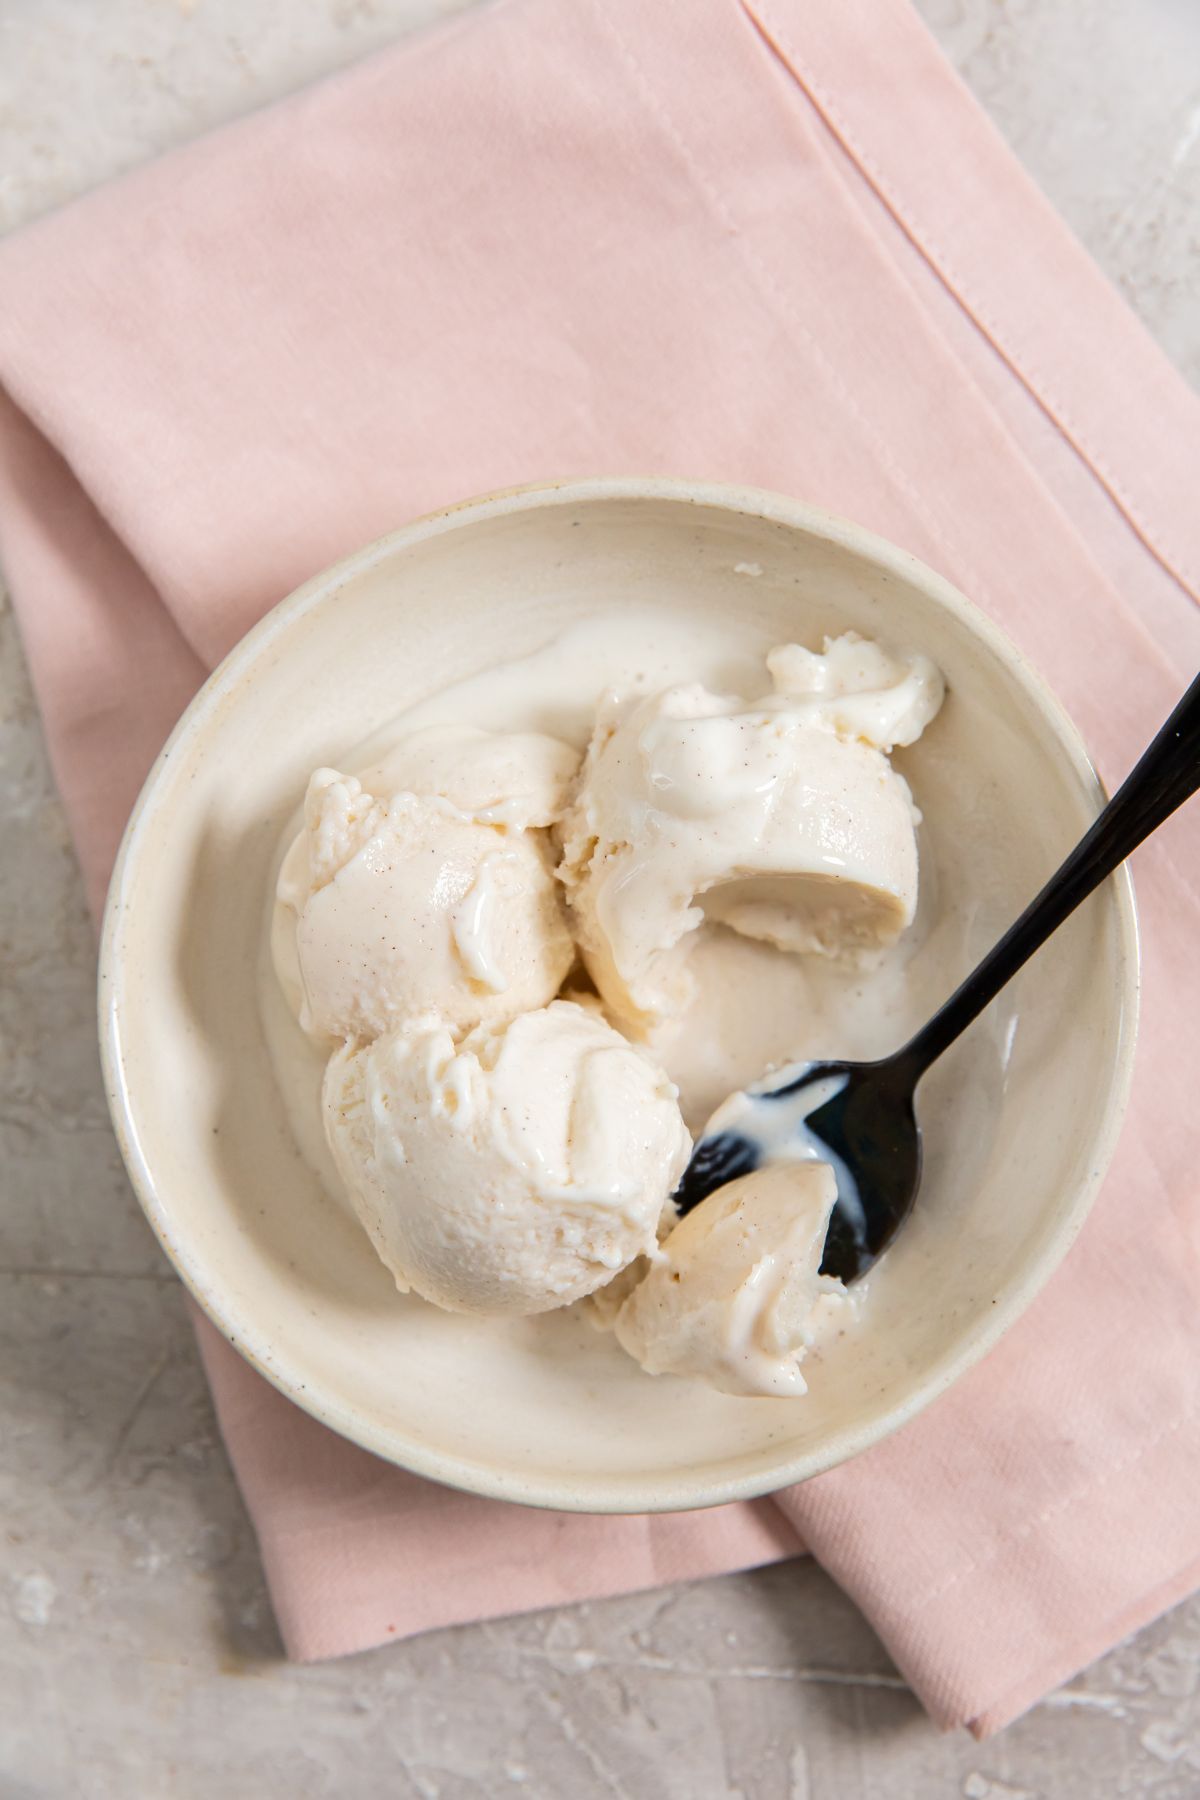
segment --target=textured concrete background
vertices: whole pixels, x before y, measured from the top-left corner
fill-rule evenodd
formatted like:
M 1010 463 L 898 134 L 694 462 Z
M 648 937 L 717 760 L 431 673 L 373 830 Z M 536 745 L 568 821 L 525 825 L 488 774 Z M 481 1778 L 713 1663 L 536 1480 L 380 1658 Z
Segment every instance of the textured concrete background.
M 107 1124 L 94 1049 L 92 940 L 10 613 L 0 601 L 0 1534 L 0 1798 L 414 1796 L 427 1800 L 491 1796 L 794 1800 L 1093 1800 L 1102 1795 L 1200 1796 L 1200 1603 L 1182 1606 L 985 1746 L 936 1735 L 855 1610 L 810 1563 L 507 1622 L 450 1630 L 322 1668 L 283 1664 L 246 1521 L 219 1443 L 178 1290 L 131 1198 Z M 920 0 L 921 11 L 1017 151 L 1174 359 L 1200 381 L 1200 9 L 1195 0 Z M 0 229 L 9 229 L 121 169 L 457 7 L 422 0 L 0 0 Z

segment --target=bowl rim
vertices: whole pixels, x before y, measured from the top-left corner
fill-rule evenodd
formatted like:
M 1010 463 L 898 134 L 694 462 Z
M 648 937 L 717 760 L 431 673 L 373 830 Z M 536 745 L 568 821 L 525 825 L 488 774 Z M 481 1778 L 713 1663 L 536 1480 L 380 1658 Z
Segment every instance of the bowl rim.
M 163 1250 L 197 1304 L 237 1352 L 278 1390 L 317 1420 L 367 1451 L 427 1479 L 488 1498 L 553 1510 L 607 1514 L 690 1510 L 760 1497 L 824 1472 L 870 1448 L 921 1412 L 992 1349 L 1057 1268 L 1081 1229 L 1115 1150 L 1131 1085 L 1140 996 L 1139 936 L 1132 880 L 1127 863 L 1104 889 L 1115 912 L 1119 969 L 1113 1051 L 1102 1120 L 1084 1175 L 1038 1258 L 971 1322 L 952 1349 L 897 1403 L 882 1405 L 813 1450 L 740 1475 L 687 1470 L 593 1486 L 587 1478 L 544 1479 L 406 1442 L 402 1434 L 381 1427 L 365 1413 L 299 1379 L 242 1309 L 223 1300 L 192 1253 L 173 1236 L 171 1209 L 142 1150 L 121 1048 L 122 954 L 130 890 L 142 840 L 156 809 L 168 770 L 179 764 L 221 703 L 268 648 L 345 583 L 409 546 L 466 524 L 508 514 L 608 500 L 649 500 L 712 508 L 789 527 L 848 550 L 883 571 L 913 581 L 929 599 L 956 617 L 1007 666 L 1047 722 L 1084 798 L 1099 806 L 1106 795 L 1075 724 L 1040 674 L 1001 629 L 947 580 L 910 553 L 854 522 L 783 494 L 744 485 L 681 478 L 610 475 L 537 482 L 492 491 L 428 512 L 326 567 L 278 602 L 238 640 L 191 699 L 149 771 L 122 835 L 103 912 L 97 980 L 102 1076 L 112 1124 L 134 1192 Z

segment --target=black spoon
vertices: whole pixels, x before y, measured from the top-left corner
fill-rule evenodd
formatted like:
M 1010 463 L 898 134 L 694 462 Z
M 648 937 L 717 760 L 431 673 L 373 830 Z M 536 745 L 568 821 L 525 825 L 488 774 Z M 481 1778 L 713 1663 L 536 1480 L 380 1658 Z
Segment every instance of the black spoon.
M 921 1176 L 921 1136 L 914 1109 L 915 1088 L 928 1068 L 977 1016 L 1054 931 L 1200 784 L 1200 679 L 1199 675 L 1129 776 L 1064 863 L 999 942 L 911 1041 L 888 1057 L 869 1063 L 829 1061 L 789 1065 L 725 1101 L 711 1118 L 694 1151 L 674 1199 L 679 1213 L 687 1213 L 716 1189 L 766 1163 L 808 1155 L 832 1164 L 838 1190 L 824 1249 L 821 1271 L 849 1282 L 865 1273 L 888 1245 L 913 1205 Z

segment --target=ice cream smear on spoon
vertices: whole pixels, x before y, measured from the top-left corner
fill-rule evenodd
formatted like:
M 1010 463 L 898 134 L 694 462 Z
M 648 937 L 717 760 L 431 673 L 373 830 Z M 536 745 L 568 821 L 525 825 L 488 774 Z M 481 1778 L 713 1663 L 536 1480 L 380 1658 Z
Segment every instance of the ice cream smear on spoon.
M 839 1182 L 827 1158 L 807 1154 L 791 1120 L 778 1161 L 722 1188 L 681 1218 L 672 1199 L 693 1148 L 670 1067 L 672 1034 L 686 1034 L 708 960 L 726 940 L 779 967 L 781 992 L 795 969 L 815 968 L 861 993 L 879 959 L 912 925 L 918 895 L 917 806 L 890 753 L 915 741 L 942 705 L 942 678 L 928 659 L 846 633 L 813 651 L 791 643 L 771 650 L 756 690 L 720 693 L 698 683 L 617 686 L 596 698 L 586 752 L 543 732 L 487 732 L 446 721 L 396 733 L 385 754 L 354 774 L 317 769 L 279 877 L 271 942 L 278 982 L 324 1071 L 323 1129 L 339 1184 L 400 1289 L 450 1311 L 531 1315 L 589 1298 L 589 1311 L 649 1373 L 690 1376 L 737 1395 L 790 1396 L 805 1392 L 800 1366 L 823 1314 L 847 1302 L 842 1284 L 818 1272 Z

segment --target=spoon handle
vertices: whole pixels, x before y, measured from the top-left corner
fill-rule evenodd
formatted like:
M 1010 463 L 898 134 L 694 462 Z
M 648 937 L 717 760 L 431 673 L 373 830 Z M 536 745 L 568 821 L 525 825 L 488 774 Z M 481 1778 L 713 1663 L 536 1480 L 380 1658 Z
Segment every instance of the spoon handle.
M 914 1080 L 963 1031 L 1066 918 L 1183 802 L 1200 788 L 1200 679 L 1198 675 L 1128 777 L 1074 850 L 1012 926 L 919 1033 L 897 1055 L 896 1062 Z

